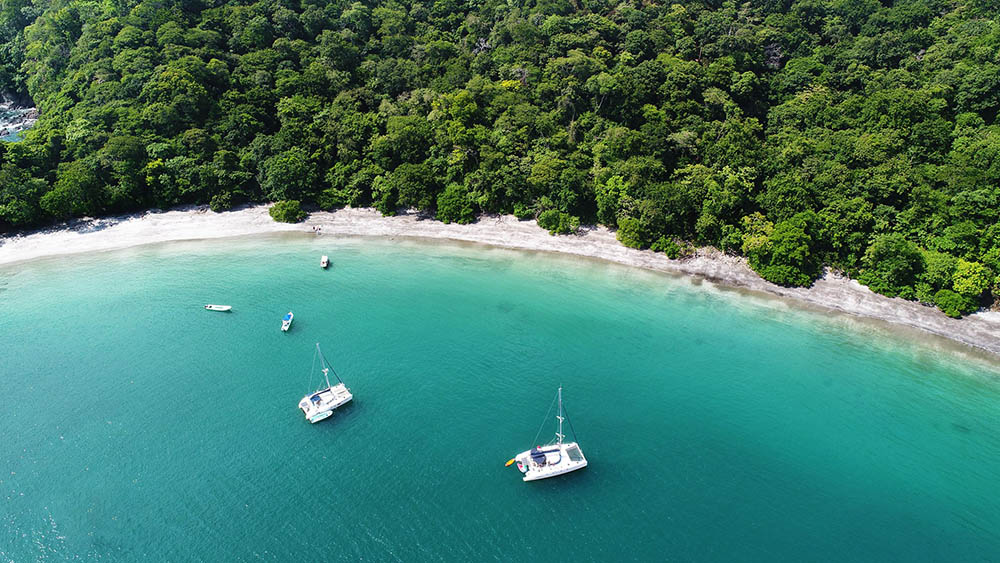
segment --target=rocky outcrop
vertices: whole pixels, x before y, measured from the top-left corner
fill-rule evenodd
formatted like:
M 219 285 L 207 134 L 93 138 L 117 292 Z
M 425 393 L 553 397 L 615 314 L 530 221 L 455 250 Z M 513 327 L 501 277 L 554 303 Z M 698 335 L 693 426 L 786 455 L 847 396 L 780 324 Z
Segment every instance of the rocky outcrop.
M 37 108 L 33 107 L 21 107 L 12 101 L 5 99 L 0 104 L 0 137 L 7 137 L 11 135 L 31 128 L 35 123 L 39 116 L 39 112 Z

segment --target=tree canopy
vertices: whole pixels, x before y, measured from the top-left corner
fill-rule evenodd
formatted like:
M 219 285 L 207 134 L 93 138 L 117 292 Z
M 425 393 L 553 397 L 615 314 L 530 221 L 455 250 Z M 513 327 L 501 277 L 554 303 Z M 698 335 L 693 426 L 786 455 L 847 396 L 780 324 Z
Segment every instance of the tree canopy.
M 588 0 L 383 0 L 4 0 L 0 5 L 0 87 L 12 97 L 34 100 L 42 116 L 23 142 L 0 144 L 0 231 L 74 217 L 200 202 L 221 210 L 244 202 L 291 200 L 321 207 L 372 205 L 387 214 L 413 206 L 446 221 L 468 222 L 481 212 L 504 212 L 537 219 L 553 232 L 572 232 L 581 221 L 606 223 L 625 245 L 677 253 L 688 242 L 743 253 L 762 276 L 781 285 L 809 285 L 827 265 L 846 271 L 879 292 L 940 305 L 954 315 L 974 309 L 996 289 L 1000 265 L 1000 29 L 995 1 L 892 0 L 655 2 Z

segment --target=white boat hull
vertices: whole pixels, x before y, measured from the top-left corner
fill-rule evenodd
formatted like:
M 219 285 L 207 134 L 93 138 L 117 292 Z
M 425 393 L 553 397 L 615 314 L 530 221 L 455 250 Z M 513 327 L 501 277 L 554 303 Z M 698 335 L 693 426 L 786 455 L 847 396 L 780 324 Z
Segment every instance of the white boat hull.
M 326 256 L 322 256 L 321 261 L 321 267 L 325 269 L 328 267 L 329 263 L 328 257 Z
M 210 304 L 203 307 L 207 310 L 216 311 L 230 311 L 232 308 L 232 306 L 224 305 L 216 305 Z
M 532 481 L 554 477 L 584 468 L 588 463 L 577 443 L 570 442 L 543 447 L 533 456 L 534 449 L 522 452 L 515 457 L 518 469 L 524 474 L 523 481 Z M 544 461 L 540 462 L 538 453 L 544 454 Z
M 334 410 L 351 401 L 354 397 L 343 382 L 325 389 L 320 390 L 305 396 L 300 400 L 299 407 L 303 412 L 306 419 L 313 424 L 332 416 Z
M 287 316 L 288 318 L 282 320 L 281 330 L 285 332 L 289 330 L 295 316 L 290 313 Z
M 333 415 L 333 410 L 319 412 L 315 414 L 308 418 L 309 422 L 314 424 L 327 418 Z

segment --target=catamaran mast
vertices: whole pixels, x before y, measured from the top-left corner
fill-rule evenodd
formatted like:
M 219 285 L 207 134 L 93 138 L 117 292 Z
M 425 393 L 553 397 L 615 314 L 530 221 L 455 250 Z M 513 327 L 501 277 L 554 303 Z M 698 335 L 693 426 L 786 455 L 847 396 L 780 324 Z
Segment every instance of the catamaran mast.
M 561 445 L 564 437 L 563 430 L 563 421 L 564 419 L 562 409 L 562 404 L 561 395 L 562 389 L 560 386 L 558 389 L 558 413 L 557 418 L 559 422 L 559 426 L 557 434 L 557 444 Z
M 330 369 L 323 355 L 318 342 L 317 342 L 316 346 L 322 363 L 322 371 L 324 375 L 328 388 L 331 388 L 332 386 L 329 381 L 328 374 Z

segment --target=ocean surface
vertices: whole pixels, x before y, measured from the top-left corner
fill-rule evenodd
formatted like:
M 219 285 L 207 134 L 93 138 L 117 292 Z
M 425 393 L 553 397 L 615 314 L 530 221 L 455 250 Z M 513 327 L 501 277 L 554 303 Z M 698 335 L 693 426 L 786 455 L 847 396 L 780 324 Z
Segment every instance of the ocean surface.
M 110 560 L 115 561 L 1000 561 L 1000 369 L 994 361 L 916 332 L 788 306 L 782 302 L 673 277 L 590 260 L 467 245 L 293 234 L 177 243 L 27 262 L 0 268 L 0 561 Z M 555 432 L 555 418 L 543 420 L 560 383 L 573 429 L 591 465 L 563 477 L 525 484 L 506 460 Z M 317 341 L 356 399 L 325 421 L 311 426 L 296 407 L 299 399 L 318 384 L 312 361 Z M 281 333 L 279 320 L 289 309 L 296 314 L 291 332 Z M 205 303 L 233 305 L 231 314 L 204 311 Z M 320 254 L 331 255 L 331 269 L 319 269 Z

